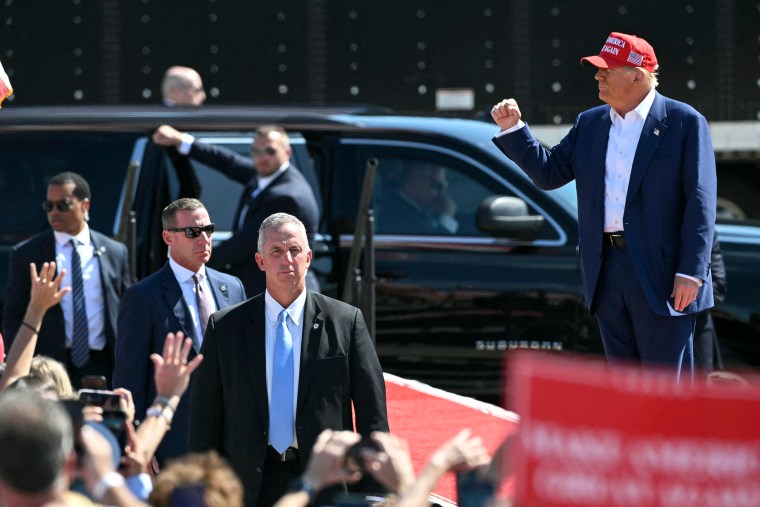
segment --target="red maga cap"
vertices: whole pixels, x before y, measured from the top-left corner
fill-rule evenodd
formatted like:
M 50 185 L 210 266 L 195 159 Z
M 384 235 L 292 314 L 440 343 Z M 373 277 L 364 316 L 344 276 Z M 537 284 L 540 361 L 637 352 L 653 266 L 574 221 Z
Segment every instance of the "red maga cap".
M 622 66 L 639 67 L 643 68 L 649 72 L 654 72 L 657 63 L 657 59 L 651 45 L 645 40 L 636 36 L 617 32 L 612 32 L 607 39 L 601 50 L 599 55 L 585 57 L 581 59 L 581 63 L 587 62 L 599 68 L 616 68 Z

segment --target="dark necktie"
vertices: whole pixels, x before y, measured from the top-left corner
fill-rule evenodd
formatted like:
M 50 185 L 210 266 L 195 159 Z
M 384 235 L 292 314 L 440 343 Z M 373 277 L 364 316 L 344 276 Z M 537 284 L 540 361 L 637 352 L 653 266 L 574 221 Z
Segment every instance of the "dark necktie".
M 214 305 L 209 299 L 207 292 L 203 288 L 199 274 L 194 274 L 193 279 L 195 283 L 195 287 L 194 287 L 196 299 L 196 304 L 203 334 L 205 337 L 205 334 L 209 318 L 214 310 Z M 198 340 L 199 345 L 201 340 Z
M 283 453 L 293 441 L 294 415 L 293 403 L 294 395 L 294 360 L 292 336 L 287 326 L 288 313 L 284 309 L 279 316 L 275 336 L 272 377 L 270 408 L 269 438 L 272 446 L 279 453 Z
M 71 275 L 73 310 L 72 360 L 72 363 L 78 368 L 82 368 L 89 362 L 90 356 L 88 322 L 85 302 L 84 287 L 81 260 L 77 250 L 79 242 L 71 238 L 70 243 L 72 247 L 71 264 Z

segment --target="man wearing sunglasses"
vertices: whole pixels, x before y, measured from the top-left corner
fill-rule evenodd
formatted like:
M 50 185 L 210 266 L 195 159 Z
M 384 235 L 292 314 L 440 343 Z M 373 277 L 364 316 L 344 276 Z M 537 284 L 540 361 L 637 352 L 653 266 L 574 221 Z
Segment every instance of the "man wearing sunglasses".
M 104 375 L 110 384 L 112 370 L 118 303 L 131 281 L 128 265 L 128 254 L 125 246 L 89 228 L 88 224 L 91 199 L 89 184 L 81 175 L 66 171 L 53 177 L 49 183 L 46 200 L 42 204 L 51 228 L 15 246 L 10 257 L 3 322 L 3 331 L 8 348 L 24 320 L 24 313 L 30 297 L 29 263 L 40 266 L 45 262 L 55 261 L 58 269 L 67 271 L 61 287 L 69 286 L 73 289 L 64 296 L 60 304 L 50 309 L 45 316 L 40 328 L 35 354 L 50 356 L 66 365 L 74 387 L 78 389 L 82 375 Z M 48 283 L 48 280 L 39 279 L 38 283 Z
M 193 340 L 194 349 L 191 353 L 191 359 L 200 349 L 210 315 L 216 311 L 245 300 L 245 293 L 240 279 L 205 267 L 212 254 L 212 237 L 214 226 L 204 205 L 198 199 L 182 198 L 171 203 L 162 211 L 163 239 L 169 248 L 169 260 L 161 269 L 132 286 L 124 295 L 119 309 L 114 377 L 114 386 L 126 388 L 132 392 L 136 418 L 141 421 L 156 397 L 153 366 L 149 356 L 154 353 L 161 354 L 167 332 L 176 333 L 180 331 Z M 188 423 L 188 394 L 181 399 L 172 420 L 172 431 L 167 433 L 156 453 L 159 463 L 187 453 Z
M 152 140 L 158 145 L 177 148 L 178 152 L 217 170 L 246 187 L 237 210 L 232 237 L 216 247 L 214 257 L 210 265 L 240 278 L 248 295 L 252 296 L 263 292 L 265 288 L 265 275 L 257 266 L 254 257 L 257 247 L 258 231 L 265 218 L 277 212 L 289 213 L 300 219 L 305 225 L 309 241 L 312 245 L 319 221 L 319 210 L 316 199 L 310 186 L 299 170 L 290 164 L 291 147 L 287 133 L 279 126 L 264 126 L 257 129 L 251 149 L 251 159 L 243 157 L 228 149 L 195 141 L 193 137 L 164 124 L 156 130 Z M 307 285 L 310 290 L 319 291 L 319 284 L 310 270 L 307 275 Z

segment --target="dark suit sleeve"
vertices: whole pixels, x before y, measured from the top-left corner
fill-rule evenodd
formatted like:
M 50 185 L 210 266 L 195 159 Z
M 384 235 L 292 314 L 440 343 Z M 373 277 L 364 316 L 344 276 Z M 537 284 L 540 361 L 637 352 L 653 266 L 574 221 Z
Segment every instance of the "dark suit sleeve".
M 204 452 L 208 450 L 215 450 L 224 456 L 224 408 L 220 361 L 217 341 L 215 316 L 211 315 L 201 350 L 204 358 L 201 364 L 194 374 L 193 387 L 191 392 L 190 405 L 189 448 L 190 452 Z M 239 400 L 240 403 L 245 403 L 249 400 Z
M 222 173 L 231 179 L 247 186 L 256 175 L 255 169 L 250 158 L 244 157 L 231 150 L 219 146 L 209 145 L 199 142 L 193 142 L 191 149 L 189 153 L 189 157 L 210 167 Z
M 260 226 L 266 218 L 275 213 L 282 212 L 297 216 L 302 216 L 301 209 L 296 196 L 284 195 L 277 195 L 263 202 L 261 208 L 245 222 L 244 226 L 227 240 L 214 247 L 212 256 L 209 262 L 209 266 L 222 270 L 228 265 L 243 261 L 249 261 L 254 262 L 254 257 L 257 250 L 258 232 Z
M 363 435 L 368 435 L 373 431 L 389 431 L 387 415 L 385 385 L 382 371 L 376 351 L 369 334 L 361 312 L 357 309 L 354 314 L 354 321 L 351 340 L 350 369 L 352 392 L 352 401 L 354 407 L 357 431 Z
M 528 126 L 505 135 L 492 138 L 493 142 L 504 154 L 518 165 L 531 179 L 537 187 L 546 190 L 551 190 L 561 187 L 575 179 L 571 158 L 579 121 L 578 118 L 575 124 L 566 137 L 556 146 L 551 149 L 547 149 L 533 137 Z
M 121 261 L 120 266 L 120 276 L 122 284 L 118 292 L 120 296 L 124 294 L 129 287 L 131 286 L 133 281 L 129 266 L 129 257 L 128 250 L 126 246 L 120 243 L 120 249 L 122 253 Z
M 140 290 L 131 289 L 126 291 L 119 306 L 115 351 L 115 368 L 113 374 L 113 386 L 126 388 L 132 393 L 137 419 L 142 419 L 150 401 L 148 392 L 152 383 L 153 371 L 149 357 L 151 353 L 151 339 L 152 335 L 151 324 L 154 320 L 151 315 L 152 299 Z
M 727 291 L 727 287 L 726 270 L 725 265 L 717 236 L 715 233 L 711 253 L 711 273 L 713 285 L 714 299 L 716 305 L 722 303 L 725 299 Z
M 676 272 L 698 277 L 703 280 L 708 276 L 716 211 L 717 183 L 715 160 L 707 120 L 702 116 L 695 113 L 687 116 L 684 122 L 684 140 L 681 176 L 684 203 L 679 256 Z
M 29 263 L 15 247 L 11 252 L 9 261 L 8 274 L 8 279 L 5 296 L 5 305 L 3 311 L 3 336 L 6 350 L 9 351 L 16 334 L 21 325 L 30 297 L 30 292 Z

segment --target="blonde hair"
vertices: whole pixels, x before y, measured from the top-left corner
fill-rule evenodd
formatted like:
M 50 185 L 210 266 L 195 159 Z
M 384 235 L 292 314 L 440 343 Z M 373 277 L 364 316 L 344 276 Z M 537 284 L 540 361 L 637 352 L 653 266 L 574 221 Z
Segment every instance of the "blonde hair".
M 46 379 L 50 379 L 55 385 L 55 389 L 59 397 L 70 397 L 74 395 L 74 391 L 70 379 L 66 370 L 62 363 L 47 356 L 40 355 L 33 358 L 30 369 L 30 373 Z
M 243 507 L 243 488 L 241 482 L 227 462 L 214 451 L 204 453 L 187 454 L 183 457 L 173 461 L 157 475 L 154 484 L 154 488 L 149 498 L 149 504 L 155 507 L 172 507 L 172 492 L 176 489 L 185 487 L 198 486 L 203 487 L 204 506 L 209 507 Z

